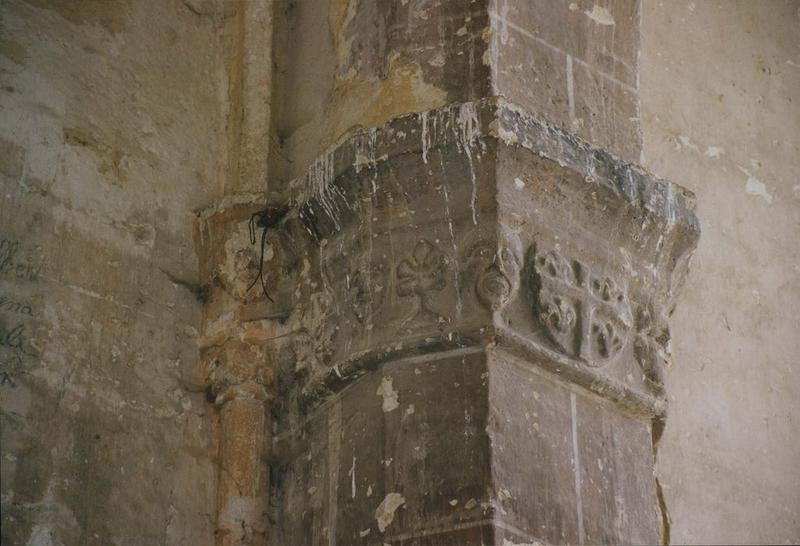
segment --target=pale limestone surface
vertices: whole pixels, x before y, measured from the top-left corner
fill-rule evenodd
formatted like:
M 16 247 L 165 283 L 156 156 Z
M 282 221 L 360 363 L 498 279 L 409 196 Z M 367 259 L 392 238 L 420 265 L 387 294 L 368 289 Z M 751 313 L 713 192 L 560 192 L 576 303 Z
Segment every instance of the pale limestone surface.
M 0 419 L 2 455 L 2 544 L 103 544 L 210 544 L 213 540 L 214 497 L 216 493 L 214 413 L 206 403 L 196 356 L 202 304 L 196 297 L 197 257 L 192 244 L 194 209 L 208 205 L 218 191 L 223 149 L 226 87 L 219 37 L 223 17 L 201 2 L 53 2 L 13 0 L 0 3 L 0 229 L 1 249 L 0 304 Z
M 644 166 L 653 172 L 696 192 L 702 235 L 683 294 L 671 322 L 673 329 L 674 365 L 666 375 L 670 405 L 666 430 L 660 444 L 658 470 L 672 522 L 672 543 L 797 543 L 800 539 L 800 443 L 797 438 L 800 390 L 797 360 L 800 353 L 800 244 L 800 2 L 683 1 L 645 2 L 642 22 L 641 87 L 644 139 Z

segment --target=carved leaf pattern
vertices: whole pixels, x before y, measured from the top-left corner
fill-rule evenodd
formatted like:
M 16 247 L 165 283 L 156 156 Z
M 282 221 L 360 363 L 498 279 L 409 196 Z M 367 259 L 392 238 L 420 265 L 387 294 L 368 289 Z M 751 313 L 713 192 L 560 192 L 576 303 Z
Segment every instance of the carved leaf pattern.
M 661 394 L 664 390 L 664 382 L 663 375 L 669 356 L 670 331 L 665 317 L 654 310 L 652 304 L 640 308 L 637 313 L 636 320 L 636 335 L 634 343 L 634 356 L 644 374 L 648 384 L 655 392 Z
M 592 326 L 593 346 L 601 357 L 606 359 L 618 353 L 622 349 L 623 342 L 614 324 L 609 320 L 604 322 L 594 322 Z
M 447 263 L 446 257 L 436 249 L 434 245 L 428 241 L 423 239 L 417 243 L 410 257 L 400 262 L 397 269 L 397 291 L 399 296 L 422 295 L 426 292 L 442 290 L 445 286 L 446 282 L 445 278 Z
M 380 308 L 384 300 L 386 279 L 385 278 L 385 267 L 381 264 L 374 264 L 368 267 L 364 267 L 353 272 L 350 278 L 352 297 L 352 305 L 353 313 L 358 321 L 363 324 Z
M 573 306 L 563 299 L 556 296 L 546 303 L 543 309 L 540 313 L 540 320 L 555 331 L 562 334 L 566 333 L 575 326 L 576 314 Z

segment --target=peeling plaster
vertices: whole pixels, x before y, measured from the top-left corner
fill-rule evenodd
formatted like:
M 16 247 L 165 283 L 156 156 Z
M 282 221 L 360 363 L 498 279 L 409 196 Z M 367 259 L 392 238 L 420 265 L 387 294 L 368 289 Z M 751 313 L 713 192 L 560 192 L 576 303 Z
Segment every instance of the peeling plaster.
M 375 512 L 375 517 L 379 530 L 383 533 L 389 525 L 393 522 L 395 513 L 397 509 L 405 504 L 405 499 L 400 493 L 389 493 L 377 508 Z
M 608 9 L 595 4 L 593 7 L 592 11 L 584 11 L 585 15 L 592 19 L 596 23 L 602 26 L 612 26 L 616 24 L 611 13 Z
M 745 189 L 748 194 L 761 197 L 769 204 L 771 204 L 773 200 L 773 196 L 768 191 L 765 184 L 752 176 L 749 176 L 745 185 Z
M 699 151 L 699 147 L 690 140 L 690 138 L 684 135 L 680 135 L 679 134 L 678 139 L 683 146 L 692 150 L 700 152 Z
M 383 412 L 387 413 L 399 408 L 398 393 L 393 387 L 393 381 L 391 377 L 384 377 L 382 380 L 380 385 L 376 391 L 376 395 L 383 397 L 382 408 Z
M 773 195 L 769 193 L 766 185 L 760 180 L 753 176 L 751 172 L 743 167 L 739 166 L 739 170 L 748 177 L 745 183 L 745 190 L 747 194 L 755 196 L 761 197 L 769 204 L 771 204 L 773 200 Z M 750 161 L 755 163 L 753 160 Z

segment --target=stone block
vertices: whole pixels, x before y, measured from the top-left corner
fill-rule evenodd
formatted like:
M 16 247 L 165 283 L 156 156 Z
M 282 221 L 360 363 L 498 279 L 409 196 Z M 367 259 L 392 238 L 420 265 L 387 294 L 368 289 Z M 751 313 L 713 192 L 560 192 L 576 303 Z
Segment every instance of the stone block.
M 579 536 L 576 486 L 573 447 L 570 391 L 552 380 L 532 372 L 529 366 L 506 354 L 493 352 L 489 360 L 490 406 L 489 433 L 492 443 L 492 499 L 497 520 L 517 533 L 515 539 L 536 540 L 554 544 L 560 543 L 577 544 Z
M 492 27 L 491 63 L 494 92 L 511 100 L 540 120 L 556 125 L 583 138 L 594 145 L 603 147 L 627 162 L 638 162 L 641 149 L 641 137 L 638 100 L 638 78 L 637 55 L 639 47 L 638 12 L 640 3 L 635 0 L 611 2 L 604 6 L 590 2 L 567 3 L 558 1 L 524 2 L 497 0 L 490 8 Z
M 652 477 L 653 455 L 649 421 L 638 416 L 622 413 L 605 401 L 569 387 L 560 381 L 538 371 L 531 364 L 501 352 L 491 352 L 490 357 L 490 435 L 492 442 L 492 469 L 496 520 L 525 540 L 570 544 L 657 543 L 660 525 L 655 492 L 655 481 Z
M 571 129 L 580 137 L 590 142 L 601 144 L 611 152 L 625 161 L 635 163 L 639 161 L 642 142 L 638 90 L 634 87 L 626 85 L 580 63 L 572 63 L 572 73 L 574 100 L 574 115 Z
M 560 0 L 539 0 L 535 2 L 522 2 L 510 0 L 495 0 L 490 8 L 492 15 L 496 22 L 502 47 L 508 47 L 507 39 L 515 33 L 527 35 L 530 39 L 565 55 L 571 55 L 576 62 L 589 65 L 592 70 L 600 72 L 629 86 L 635 87 L 637 83 L 639 41 L 639 0 L 613 0 L 601 3 L 590 0 L 582 0 L 575 2 L 564 2 Z
M 412 543 L 420 537 L 447 535 L 453 528 L 480 526 L 489 512 L 487 486 L 490 481 L 490 460 L 489 439 L 486 433 L 487 401 L 486 358 L 480 351 L 458 351 L 447 354 L 389 362 L 378 372 L 369 374 L 325 403 L 295 437 L 289 431 L 286 441 L 293 444 L 287 466 L 281 473 L 282 503 L 289 511 L 281 515 L 280 542 L 288 544 L 318 544 L 318 537 L 334 536 L 336 544 Z
M 495 24 L 493 51 L 495 55 L 493 62 L 493 85 L 496 94 L 501 95 L 514 103 L 522 106 L 541 119 L 562 127 L 570 128 L 573 114 L 570 108 L 568 64 L 563 52 L 515 28 L 504 28 L 501 23 L 500 30 Z
M 662 516 L 658 509 L 655 481 L 653 477 L 654 455 L 650 422 L 618 412 L 605 404 L 583 396 L 575 396 L 573 408 L 575 437 L 578 448 L 577 463 L 580 467 L 580 483 L 583 525 L 583 543 L 588 544 L 609 544 L 624 541 L 633 544 L 658 544 Z

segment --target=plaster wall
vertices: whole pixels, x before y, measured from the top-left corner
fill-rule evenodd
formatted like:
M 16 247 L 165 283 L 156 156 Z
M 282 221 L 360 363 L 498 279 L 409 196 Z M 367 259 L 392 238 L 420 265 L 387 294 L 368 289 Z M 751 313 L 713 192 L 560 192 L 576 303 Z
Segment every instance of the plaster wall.
M 193 236 L 194 210 L 208 205 L 223 189 L 228 72 L 223 59 L 227 15 L 215 4 L 204 2 L 31 1 L 13 0 L 0 2 L 0 363 L 0 418 L 2 454 L 2 543 L 11 545 L 110 544 L 125 545 L 212 544 L 216 486 L 215 416 L 202 391 L 197 351 L 202 306 Z
M 646 1 L 642 11 L 641 98 L 644 167 L 695 192 L 703 234 L 673 319 L 673 365 L 666 376 L 670 406 L 666 428 L 660 443 L 657 471 L 671 518 L 672 543 L 795 543 L 800 541 L 800 443 L 797 439 L 800 380 L 797 365 L 800 348 L 800 244 L 800 1 L 771 0 L 767 1 Z

